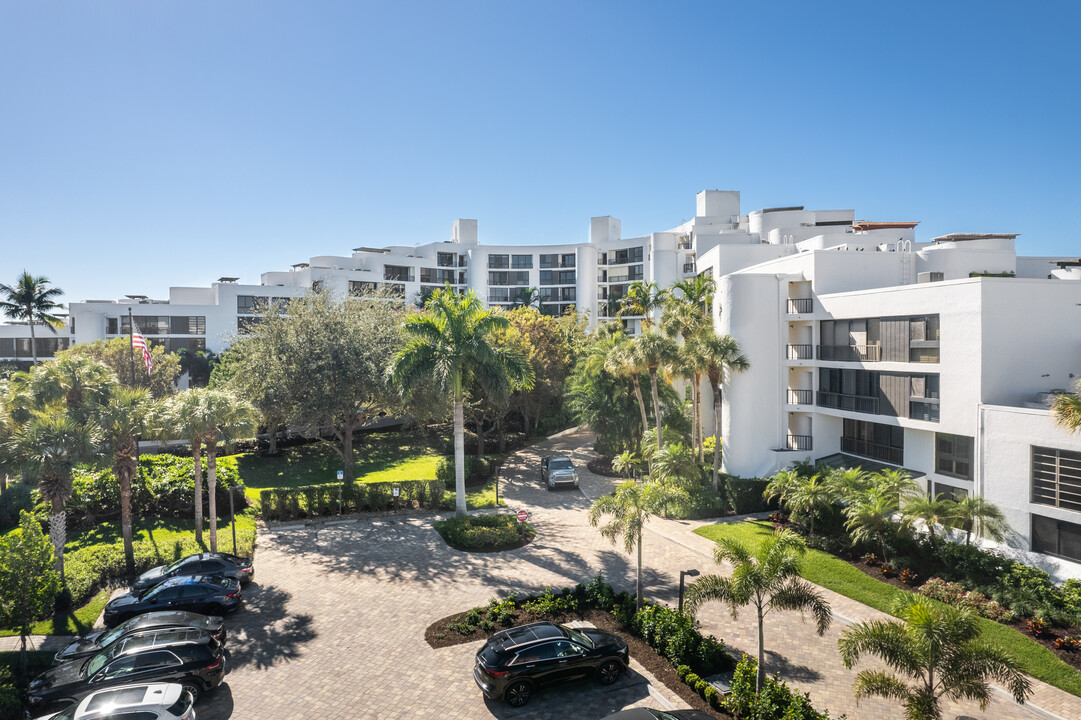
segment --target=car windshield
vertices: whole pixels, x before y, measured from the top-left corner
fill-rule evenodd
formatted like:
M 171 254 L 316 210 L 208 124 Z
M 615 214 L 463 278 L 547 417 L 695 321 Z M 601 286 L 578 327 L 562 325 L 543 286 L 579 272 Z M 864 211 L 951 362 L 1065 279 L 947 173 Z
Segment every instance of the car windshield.
M 119 625 L 106 633 L 98 640 L 98 644 L 103 647 L 110 645 L 112 643 L 124 633 L 127 628 L 132 622 L 128 621 Z
M 550 461 L 549 468 L 552 470 L 573 470 L 573 465 L 571 461 L 566 459 L 557 459 Z
M 185 558 L 176 561 L 166 566 L 163 571 L 163 574 L 167 574 L 172 572 L 181 566 L 187 558 Z
M 155 597 L 166 589 L 172 586 L 167 583 L 163 583 L 152 588 L 139 597 L 141 601 Z
M 584 634 L 572 628 L 565 626 L 560 626 L 561 628 L 566 634 L 568 638 L 586 647 L 594 648 L 595 646 L 592 640 Z

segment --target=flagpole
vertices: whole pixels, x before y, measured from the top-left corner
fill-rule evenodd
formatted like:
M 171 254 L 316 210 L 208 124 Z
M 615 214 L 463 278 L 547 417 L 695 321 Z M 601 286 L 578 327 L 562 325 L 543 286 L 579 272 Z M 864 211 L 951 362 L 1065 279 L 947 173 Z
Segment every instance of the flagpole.
M 135 373 L 134 350 L 134 325 L 132 311 L 131 307 L 129 305 L 129 349 L 131 373 L 131 388 L 135 390 Z

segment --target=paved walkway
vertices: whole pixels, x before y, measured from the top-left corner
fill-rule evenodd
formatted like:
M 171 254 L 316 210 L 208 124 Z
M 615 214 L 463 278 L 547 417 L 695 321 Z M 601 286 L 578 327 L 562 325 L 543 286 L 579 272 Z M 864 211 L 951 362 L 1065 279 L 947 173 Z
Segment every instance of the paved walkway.
M 478 641 L 433 651 L 423 639 L 424 628 L 450 613 L 485 604 L 490 597 L 573 585 L 600 572 L 616 587 L 634 588 L 634 559 L 602 538 L 585 520 L 591 499 L 611 490 L 619 481 L 592 475 L 584 465 L 592 456 L 589 436 L 572 432 L 516 454 L 502 469 L 503 491 L 511 510 L 526 509 L 539 535 L 529 546 L 505 553 L 469 554 L 449 549 L 431 527 L 431 518 L 412 516 L 369 518 L 344 524 L 260 531 L 258 542 L 258 580 L 245 592 L 245 607 L 229 619 L 230 670 L 226 684 L 198 704 L 199 720 L 239 719 L 286 720 L 305 718 L 551 718 L 597 719 L 623 708 L 666 706 L 650 692 L 650 679 L 639 665 L 609 689 L 590 681 L 541 692 L 523 709 L 484 700 L 470 676 Z M 895 719 L 904 717 L 896 704 L 868 700 L 857 706 L 850 693 L 854 672 L 843 669 L 835 645 L 847 622 L 882 616 L 876 611 L 823 589 L 838 615 L 833 627 L 821 639 L 797 613 L 773 613 L 766 628 L 767 668 L 811 695 L 812 701 L 835 717 Z M 647 596 L 675 606 L 680 569 L 715 572 L 711 543 L 691 532 L 704 523 L 654 519 L 645 537 L 643 579 Z M 1038 682 L 1034 702 L 1053 716 L 998 696 L 985 712 L 970 703 L 950 705 L 944 717 L 1019 720 L 1054 717 L 1081 718 L 1081 700 Z M 709 605 L 699 614 L 704 628 L 735 650 L 755 654 L 757 632 L 749 614 L 735 621 L 721 605 Z M 582 491 L 546 492 L 538 479 L 540 453 L 570 453 L 581 469 Z M 681 706 L 670 696 L 664 702 Z

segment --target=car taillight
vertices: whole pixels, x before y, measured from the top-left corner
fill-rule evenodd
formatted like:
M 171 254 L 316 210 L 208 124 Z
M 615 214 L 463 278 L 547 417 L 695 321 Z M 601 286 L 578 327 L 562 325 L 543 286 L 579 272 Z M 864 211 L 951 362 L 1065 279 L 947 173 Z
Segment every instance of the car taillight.
M 233 593 L 228 593 L 226 596 L 231 599 L 236 597 L 236 592 L 231 592 Z
M 206 668 L 208 670 L 215 670 L 222 666 L 223 660 L 223 656 L 219 655 L 220 656 L 216 657 L 212 664 L 208 665 Z
M 508 676 L 511 672 L 508 670 L 500 671 L 487 669 L 482 667 L 483 671 L 487 674 L 495 678 L 502 678 Z
M 241 571 L 245 573 L 249 573 L 249 574 L 254 570 L 250 567 L 246 567 L 248 568 L 241 568 Z

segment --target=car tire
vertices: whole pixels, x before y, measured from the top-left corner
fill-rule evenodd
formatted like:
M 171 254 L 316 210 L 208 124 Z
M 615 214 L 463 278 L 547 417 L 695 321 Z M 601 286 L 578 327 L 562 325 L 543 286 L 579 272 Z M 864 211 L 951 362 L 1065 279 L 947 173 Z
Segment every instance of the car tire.
M 614 659 L 610 659 L 603 662 L 598 668 L 597 674 L 599 682 L 603 685 L 611 685 L 618 681 L 623 671 L 623 667 L 619 660 Z
M 186 680 L 181 683 L 183 689 L 191 695 L 193 699 L 193 703 L 198 701 L 199 698 L 202 693 L 202 688 L 200 684 L 192 680 Z
M 504 695 L 504 699 L 507 704 L 516 708 L 524 706 L 529 700 L 532 694 L 532 686 L 529 682 L 520 680 L 514 682 L 506 688 Z

